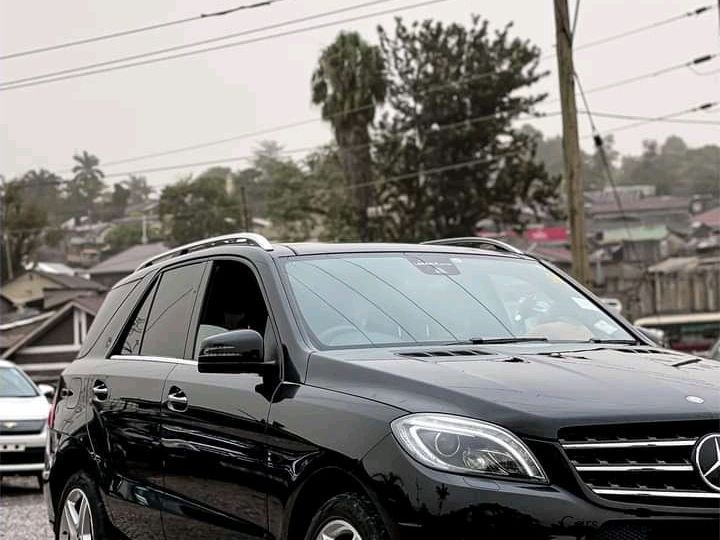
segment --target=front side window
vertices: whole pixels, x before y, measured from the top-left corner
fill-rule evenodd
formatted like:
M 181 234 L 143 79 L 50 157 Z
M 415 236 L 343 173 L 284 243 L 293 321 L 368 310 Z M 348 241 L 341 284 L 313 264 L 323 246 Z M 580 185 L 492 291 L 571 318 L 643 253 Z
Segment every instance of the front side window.
M 555 274 L 535 261 L 476 255 L 449 255 L 434 253 L 400 253 L 305 257 L 288 260 L 285 265 L 288 280 L 306 328 L 320 347 L 364 346 L 421 343 L 453 343 L 484 339 L 530 337 L 545 338 L 550 341 L 635 340 L 592 301 Z
M 25 397 L 34 397 L 38 395 L 33 385 L 23 373 L 18 368 L 0 368 L 0 398 Z
M 277 342 L 270 320 L 268 310 L 257 279 L 251 269 L 242 262 L 225 260 L 214 262 L 211 271 L 195 336 L 194 357 L 197 358 L 202 340 L 213 335 L 235 330 L 246 329 L 255 330 L 263 336 L 266 362 L 277 358 Z

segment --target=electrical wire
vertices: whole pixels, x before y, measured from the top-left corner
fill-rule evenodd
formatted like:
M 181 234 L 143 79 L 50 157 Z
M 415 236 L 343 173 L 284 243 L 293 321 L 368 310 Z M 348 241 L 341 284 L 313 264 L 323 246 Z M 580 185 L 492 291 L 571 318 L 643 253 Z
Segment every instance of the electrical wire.
M 336 14 L 366 7 L 373 4 L 390 2 L 395 0 L 374 0 L 374 1 L 286 21 L 229 35 L 193 43 L 101 62 L 24 78 L 7 81 L 0 86 L 0 91 L 4 91 L 40 85 L 65 80 L 72 79 L 170 60 L 177 59 L 209 52 L 242 46 L 307 32 L 375 17 L 428 6 L 448 1 L 450 0 L 426 0 L 389 9 L 381 10 L 366 14 L 346 18 L 244 40 L 184 52 L 165 56 L 116 65 L 111 65 L 131 60 L 140 59 L 170 51 L 196 46 L 199 44 L 228 39 L 232 37 L 252 34 L 301 22 L 325 17 Z
M 393 0 L 374 0 L 369 2 L 290 20 L 274 24 L 186 44 L 176 46 L 77 67 L 33 76 L 0 83 L 0 91 L 32 86 L 96 74 L 153 63 L 245 44 L 245 42 L 234 43 L 192 51 L 178 55 L 173 55 L 101 69 L 96 68 L 157 55 L 250 34 L 329 16 Z M 683 14 L 659 21 L 578 46 L 574 50 L 582 50 L 613 41 L 688 17 L 695 16 L 714 10 L 716 6 L 708 5 Z M 249 41 L 251 43 L 268 39 L 316 29 L 316 26 L 306 29 L 300 29 L 293 31 Z M 329 25 L 359 20 L 354 18 L 349 20 L 338 21 Z M 555 56 L 554 52 L 540 58 L 546 60 Z M 403 6 L 397 10 L 409 9 L 417 6 Z M 369 15 L 387 14 L 383 12 Z
M 621 199 L 617 190 L 613 172 L 603 145 L 603 138 L 596 125 L 585 93 L 576 70 L 573 75 L 578 86 L 588 120 L 591 127 L 594 144 L 601 161 L 605 175 L 610 184 L 614 198 L 630 243 L 630 249 L 634 252 L 636 259 L 638 255 L 633 240 L 633 236 L 627 221 L 627 217 L 624 210 Z
M 164 28 L 209 18 L 223 16 L 240 11 L 245 10 L 265 7 L 284 0 L 265 0 L 256 3 L 239 6 L 221 11 L 198 15 L 139 27 L 71 41 L 48 46 L 37 47 L 37 48 L 0 55 L 0 60 L 4 60 L 32 55 L 97 42 Z

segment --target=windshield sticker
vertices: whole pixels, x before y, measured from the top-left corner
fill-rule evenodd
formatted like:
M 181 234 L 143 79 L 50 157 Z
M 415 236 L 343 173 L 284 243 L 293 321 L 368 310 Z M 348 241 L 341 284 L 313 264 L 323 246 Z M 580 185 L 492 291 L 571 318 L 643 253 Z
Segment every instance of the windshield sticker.
M 603 332 L 608 335 L 611 335 L 617 332 L 618 328 L 615 326 L 603 320 L 598 320 L 593 326 L 597 329 Z
M 572 297 L 572 300 L 582 309 L 598 311 L 600 310 L 591 302 L 587 298 L 579 297 Z
M 413 258 L 409 259 L 412 264 L 419 270 L 426 274 L 435 275 L 459 275 L 460 273 L 459 269 L 453 263 L 449 257 L 439 256 L 431 256 L 423 255 L 423 259 Z

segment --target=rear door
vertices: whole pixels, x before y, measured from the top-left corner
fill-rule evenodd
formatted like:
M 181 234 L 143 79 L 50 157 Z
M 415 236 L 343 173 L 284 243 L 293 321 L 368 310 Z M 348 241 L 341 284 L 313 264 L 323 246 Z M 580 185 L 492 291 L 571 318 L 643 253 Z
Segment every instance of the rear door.
M 266 474 L 266 421 L 270 405 L 269 398 L 277 382 L 277 373 L 264 376 L 256 374 L 219 374 L 198 372 L 195 359 L 199 343 L 204 337 L 231 330 L 250 328 L 264 336 L 265 361 L 278 360 L 277 335 L 258 276 L 252 267 L 239 259 L 229 260 L 215 260 L 208 274 L 204 298 L 190 333 L 187 355 L 190 362 L 177 365 L 166 382 L 163 409 L 162 442 L 165 450 L 165 487 L 173 502 L 162 515 L 167 538 L 255 539 L 267 537 Z
M 128 538 L 164 538 L 160 510 L 164 503 L 163 488 L 163 457 L 159 434 L 161 403 L 165 381 L 177 362 L 182 362 L 190 320 L 205 267 L 204 262 L 170 268 L 160 274 L 136 309 L 127 326 L 114 354 L 91 379 L 90 385 L 96 428 L 104 437 L 94 437 L 96 452 L 101 456 L 109 477 L 107 505 L 113 524 Z

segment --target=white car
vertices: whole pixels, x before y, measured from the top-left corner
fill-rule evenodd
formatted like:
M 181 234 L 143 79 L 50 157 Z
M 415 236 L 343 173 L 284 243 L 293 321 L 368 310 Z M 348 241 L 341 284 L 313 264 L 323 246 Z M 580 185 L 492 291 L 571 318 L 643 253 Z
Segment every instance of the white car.
M 47 431 L 47 419 L 50 407 L 48 400 L 54 389 L 47 385 L 36 386 L 27 375 L 11 362 L 0 360 L 0 477 L 14 475 L 36 475 L 41 483 L 41 475 L 44 468 L 44 453 Z

